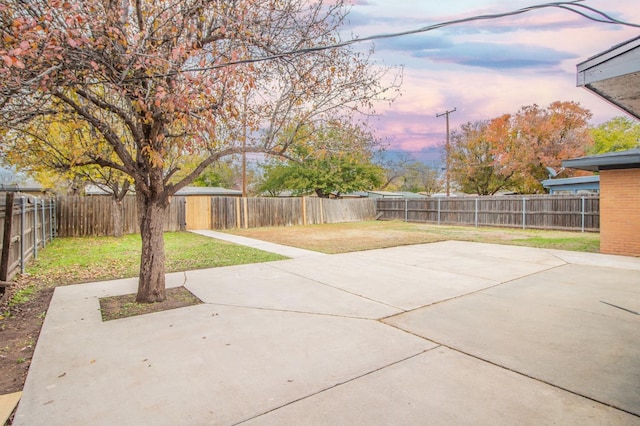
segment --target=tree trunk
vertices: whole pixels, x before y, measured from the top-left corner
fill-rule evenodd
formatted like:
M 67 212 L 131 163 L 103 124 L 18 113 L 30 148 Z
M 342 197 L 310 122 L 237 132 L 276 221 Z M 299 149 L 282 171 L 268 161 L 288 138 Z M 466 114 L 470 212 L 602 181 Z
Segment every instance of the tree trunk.
M 163 231 L 168 202 L 163 197 L 153 194 L 149 196 L 138 193 L 137 198 L 140 229 L 142 240 L 142 249 L 138 290 L 136 301 L 140 303 L 152 303 L 166 300 L 165 283 L 165 259 Z
M 124 223 L 123 225 L 124 205 L 123 200 L 119 200 L 115 198 L 113 200 L 113 236 L 119 238 L 123 236 L 123 231 Z

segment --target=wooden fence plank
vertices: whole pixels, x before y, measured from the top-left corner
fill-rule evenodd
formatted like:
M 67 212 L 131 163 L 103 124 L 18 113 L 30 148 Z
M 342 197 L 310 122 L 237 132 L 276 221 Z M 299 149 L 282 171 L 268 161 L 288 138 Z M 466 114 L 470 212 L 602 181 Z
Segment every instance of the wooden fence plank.
M 4 242 L 8 241 L 8 245 L 3 243 L 1 259 L 8 258 L 6 262 L 6 276 L 2 274 L 6 281 L 11 281 L 15 275 L 21 271 L 29 260 L 38 255 L 38 249 L 45 246 L 47 242 L 52 240 L 55 235 L 54 229 L 56 225 L 54 218 L 56 205 L 54 200 L 47 198 L 39 198 L 23 194 L 2 193 L 0 197 L 4 197 L 4 203 L 0 207 L 0 220 L 2 224 L 0 228 L 0 239 Z M 5 231 L 6 218 L 12 223 L 10 230 Z M 11 203 L 11 208 L 6 202 L 12 195 L 17 202 Z M 52 230 L 47 234 L 45 230 Z
M 9 255 L 11 244 L 13 213 L 8 215 L 5 215 L 4 220 L 2 244 L 2 252 L 0 258 L 0 281 L 7 281 L 9 273 Z M 14 203 L 15 193 L 7 193 L 5 203 L 5 212 L 12 212 Z M 1 287 L 0 292 L 4 293 L 4 287 Z
M 436 223 L 454 225 L 463 225 L 513 227 L 535 229 L 575 230 L 584 231 L 599 231 L 599 197 L 592 195 L 586 196 L 529 195 L 523 196 L 426 198 L 422 200 L 390 199 L 378 199 L 376 206 L 382 220 L 403 220 L 413 222 Z
M 112 218 L 115 207 L 115 201 L 109 196 L 62 196 L 57 199 L 58 208 L 56 216 L 58 236 L 66 237 L 105 236 L 113 235 L 114 231 Z M 165 232 L 185 230 L 185 197 L 177 196 L 171 199 L 168 208 L 164 228 Z M 123 213 L 122 217 L 124 234 L 139 233 L 139 228 L 135 196 L 126 196 L 123 200 Z
M 313 197 L 297 198 L 260 198 L 206 197 L 196 213 L 200 218 L 203 213 L 210 229 L 227 229 L 241 227 L 283 226 L 370 220 L 379 215 L 382 220 L 393 219 L 428 223 L 546 229 L 599 231 L 599 198 L 595 196 L 548 196 L 471 197 L 408 199 L 354 199 L 332 200 Z M 110 219 L 113 203 L 109 197 L 63 197 L 58 199 L 59 208 L 57 216 L 59 236 L 107 235 L 113 231 Z M 178 231 L 193 226 L 185 212 L 188 197 L 173 197 L 167 216 L 165 231 Z M 137 233 L 138 229 L 135 197 L 127 196 L 124 201 L 124 233 Z

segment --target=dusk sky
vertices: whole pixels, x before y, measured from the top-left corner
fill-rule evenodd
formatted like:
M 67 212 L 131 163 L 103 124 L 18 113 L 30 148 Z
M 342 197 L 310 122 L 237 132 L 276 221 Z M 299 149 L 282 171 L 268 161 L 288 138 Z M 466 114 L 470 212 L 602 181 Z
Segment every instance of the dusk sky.
M 375 42 L 375 60 L 389 66 L 404 65 L 404 82 L 401 90 L 402 94 L 392 105 L 377 105 L 378 120 L 373 123 L 378 135 L 387 139 L 390 144 L 389 149 L 416 152 L 416 158 L 426 161 L 437 161 L 440 157 L 437 147 L 445 142 L 445 118 L 435 118 L 438 113 L 457 108 L 450 116 L 451 130 L 466 122 L 493 118 L 506 113 L 516 113 L 521 106 L 535 104 L 546 106 L 555 101 L 576 101 L 593 113 L 592 124 L 596 125 L 624 113 L 582 88 L 576 87 L 576 64 L 613 46 L 640 35 L 640 29 L 593 22 L 568 11 L 557 9 L 546 9 L 506 18 L 459 25 L 424 33 Z M 350 31 L 361 37 L 377 34 L 400 32 L 454 19 L 510 11 L 545 2 L 514 0 L 356 0 L 350 14 Z M 640 24 L 640 4 L 635 0 L 586 0 L 583 4 L 596 8 L 620 20 Z M 367 49 L 371 43 L 362 43 L 356 48 Z

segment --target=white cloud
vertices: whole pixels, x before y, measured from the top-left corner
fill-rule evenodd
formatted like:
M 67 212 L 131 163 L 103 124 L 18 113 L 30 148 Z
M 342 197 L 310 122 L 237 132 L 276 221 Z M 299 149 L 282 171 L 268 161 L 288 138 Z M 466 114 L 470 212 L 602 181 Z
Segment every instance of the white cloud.
M 492 21 L 450 27 L 425 34 L 378 41 L 375 58 L 389 65 L 402 64 L 406 67 L 402 95 L 392 106 L 380 106 L 377 111 L 382 114 L 378 127 L 380 134 L 391 139 L 393 146 L 415 151 L 444 141 L 444 120 L 435 118 L 436 113 L 456 107 L 458 111 L 451 115 L 451 127 L 470 121 L 493 118 L 504 113 L 515 113 L 521 106 L 535 104 L 545 106 L 554 101 L 577 101 L 594 113 L 594 125 L 623 113 L 585 90 L 576 87 L 576 64 L 616 44 L 637 36 L 637 29 L 596 23 L 562 10 L 545 10 Z M 351 30 L 362 36 L 413 29 L 432 23 L 479 14 L 512 10 L 536 3 L 523 0 L 468 1 L 442 2 L 370 0 L 367 6 L 354 6 L 352 10 L 360 15 Z M 640 8 L 625 0 L 590 0 L 584 4 L 606 11 L 617 18 L 640 23 Z

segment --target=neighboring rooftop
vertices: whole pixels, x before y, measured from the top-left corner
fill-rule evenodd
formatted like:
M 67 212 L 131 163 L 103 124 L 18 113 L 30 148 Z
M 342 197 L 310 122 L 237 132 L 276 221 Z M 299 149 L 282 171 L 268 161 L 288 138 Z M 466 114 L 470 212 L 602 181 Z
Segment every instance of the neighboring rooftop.
M 568 167 L 576 169 L 591 171 L 595 171 L 615 169 L 619 169 L 640 168 L 640 148 L 636 148 L 629 150 L 616 152 L 612 152 L 598 155 L 582 157 L 563 161 L 562 164 L 564 167 Z
M 200 187 L 188 186 L 183 188 L 176 193 L 177 196 L 192 196 L 196 195 L 211 196 L 241 196 L 242 192 L 238 190 L 229 189 L 221 187 Z M 111 194 L 111 190 L 107 187 L 95 185 L 87 185 L 85 188 L 85 195 L 106 195 Z M 135 193 L 132 189 L 130 192 Z
M 420 199 L 428 197 L 418 193 L 403 191 L 392 192 L 386 191 L 365 191 L 367 197 L 372 198 L 418 198 Z
M 585 176 L 554 179 L 548 179 L 541 182 L 545 189 L 549 189 L 551 194 L 579 193 L 586 192 L 599 192 L 600 175 L 593 175 L 591 176 Z
M 181 196 L 205 195 L 222 196 L 242 196 L 242 191 L 238 190 L 229 189 L 221 187 L 201 187 L 187 186 L 178 191 L 177 191 L 176 195 Z
M 22 183 L 0 184 L 0 192 L 14 192 L 37 193 L 44 192 L 47 190 L 43 186 L 36 182 L 30 180 Z

